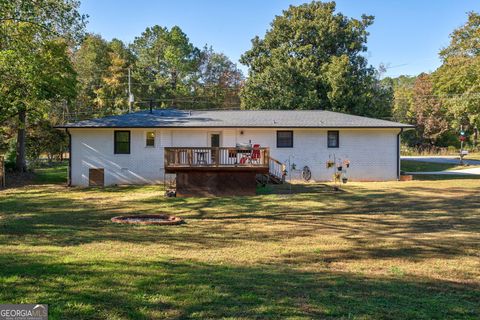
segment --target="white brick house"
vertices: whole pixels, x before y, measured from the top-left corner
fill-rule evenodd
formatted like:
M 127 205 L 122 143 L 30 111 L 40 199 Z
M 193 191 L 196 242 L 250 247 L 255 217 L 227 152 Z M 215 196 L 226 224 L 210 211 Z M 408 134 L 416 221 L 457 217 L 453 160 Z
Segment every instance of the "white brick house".
M 286 164 L 291 177 L 295 179 L 300 177 L 299 169 L 308 166 L 312 174 L 312 180 L 321 181 L 331 180 L 335 169 L 326 169 L 326 162 L 335 158 L 337 162 L 348 159 L 351 164 L 345 174 L 351 180 L 376 181 L 397 179 L 399 175 L 399 134 L 412 126 L 399 123 L 326 111 L 181 111 L 171 109 L 144 111 L 68 124 L 62 127 L 68 131 L 71 140 L 70 185 L 77 186 L 88 186 L 91 181 L 92 169 L 101 169 L 104 185 L 125 184 L 154 184 L 163 183 L 166 157 L 165 147 L 193 147 L 197 148 L 212 147 L 225 147 L 230 154 L 235 147 L 257 144 L 268 149 L 270 157 Z M 199 163 L 198 156 L 193 155 L 189 161 Z M 211 165 L 211 153 L 207 155 Z

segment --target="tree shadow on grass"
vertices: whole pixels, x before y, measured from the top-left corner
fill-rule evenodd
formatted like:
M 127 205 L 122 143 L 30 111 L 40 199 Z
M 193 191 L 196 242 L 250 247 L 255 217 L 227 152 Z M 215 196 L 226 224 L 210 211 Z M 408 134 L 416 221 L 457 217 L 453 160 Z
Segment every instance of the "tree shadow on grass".
M 51 193 L 34 189 L 14 197 L 1 198 L 0 244 L 54 245 L 67 246 L 106 241 L 118 241 L 136 244 L 161 244 L 180 250 L 189 250 L 227 247 L 247 241 L 272 242 L 280 243 L 293 237 L 311 237 L 319 233 L 330 233 L 354 244 L 355 255 L 347 252 L 338 257 L 369 257 L 402 256 L 417 259 L 432 257 L 443 258 L 455 257 L 480 248 L 480 216 L 475 209 L 480 201 L 480 195 L 473 190 L 457 197 L 455 188 L 446 190 L 442 193 L 452 193 L 449 197 L 435 195 L 438 190 L 427 187 L 417 187 L 416 190 L 427 194 L 420 197 L 400 192 L 389 192 L 385 190 L 366 191 L 359 188 L 343 194 L 317 194 L 315 185 L 311 186 L 313 192 L 307 192 L 309 185 L 301 193 L 295 194 L 286 201 L 276 195 L 250 197 L 178 199 L 158 199 L 158 194 L 121 203 L 111 201 L 104 203 L 99 202 L 106 195 L 91 189 L 73 191 L 84 193 L 82 199 L 69 199 L 67 188 L 65 194 Z M 173 213 L 187 219 L 187 225 L 168 227 L 150 226 L 140 227 L 112 224 L 109 219 L 119 214 L 148 213 L 153 212 Z M 394 247 L 387 249 L 371 245 L 366 248 L 365 244 L 387 240 L 395 241 Z M 113 192 L 135 192 L 139 187 L 116 188 Z M 427 234 L 432 237 L 428 240 L 422 237 Z M 270 226 L 282 226 L 277 228 L 267 228 Z M 462 237 L 455 236 L 462 231 Z
M 132 319 L 217 319 L 226 317 L 248 319 L 283 319 L 287 318 L 310 319 L 333 318 L 412 319 L 472 319 L 480 316 L 480 291 L 478 287 L 464 286 L 442 281 L 432 281 L 427 279 L 395 277 L 387 278 L 364 277 L 328 271 L 304 272 L 275 265 L 240 266 L 207 264 L 191 261 L 168 260 L 148 261 L 110 261 L 60 262 L 43 255 L 20 256 L 2 254 L 0 258 L 0 278 L 0 300 L 4 302 L 43 303 L 49 304 L 51 319 L 107 319 L 111 318 Z

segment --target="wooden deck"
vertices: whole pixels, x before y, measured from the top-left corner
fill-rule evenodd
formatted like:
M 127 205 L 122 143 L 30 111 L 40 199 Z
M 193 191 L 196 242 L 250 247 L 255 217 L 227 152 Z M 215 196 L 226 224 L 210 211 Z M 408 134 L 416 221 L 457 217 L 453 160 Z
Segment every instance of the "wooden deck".
M 176 195 L 181 197 L 186 196 L 239 196 L 256 195 L 257 175 L 263 175 L 275 183 L 283 183 L 285 175 L 285 166 L 277 160 L 270 157 L 269 148 L 208 147 L 165 147 L 165 173 L 176 173 Z
M 215 171 L 230 172 L 246 171 L 260 173 L 268 173 L 270 156 L 269 149 L 264 147 L 255 149 L 249 148 L 225 147 L 165 147 L 165 160 L 164 167 L 166 173 L 173 173 L 189 171 Z

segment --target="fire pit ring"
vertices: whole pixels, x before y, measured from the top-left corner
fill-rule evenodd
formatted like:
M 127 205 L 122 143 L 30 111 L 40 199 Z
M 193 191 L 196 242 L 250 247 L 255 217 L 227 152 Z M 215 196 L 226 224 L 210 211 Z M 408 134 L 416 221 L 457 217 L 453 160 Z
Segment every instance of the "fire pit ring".
M 119 216 L 111 218 L 111 221 L 115 223 L 127 224 L 148 225 L 177 225 L 183 223 L 183 219 L 178 217 L 165 214 L 151 214 L 149 215 L 135 215 Z

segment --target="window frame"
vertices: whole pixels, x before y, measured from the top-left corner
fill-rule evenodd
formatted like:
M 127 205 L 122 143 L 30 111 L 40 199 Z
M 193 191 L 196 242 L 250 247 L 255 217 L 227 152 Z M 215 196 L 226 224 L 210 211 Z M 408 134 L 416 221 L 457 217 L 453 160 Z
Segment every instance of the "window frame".
M 330 148 L 339 148 L 339 143 L 340 145 L 339 138 L 339 130 L 330 130 L 328 131 L 327 132 L 327 147 Z M 335 145 L 330 145 L 330 136 L 331 134 L 335 134 L 336 136 L 336 141 Z
M 131 154 L 131 131 L 129 130 L 114 130 L 114 154 Z M 117 141 L 117 133 L 128 133 L 128 148 L 128 152 L 119 152 L 118 148 L 117 147 L 117 143 L 127 143 L 127 142 L 123 142 Z
M 294 144 L 294 131 L 292 130 L 277 130 L 276 133 L 276 144 L 277 148 L 293 148 Z M 291 135 L 291 143 L 288 145 L 284 145 L 280 146 L 279 143 L 279 134 L 282 133 L 290 133 Z
M 145 132 L 145 147 L 148 148 L 155 148 L 156 146 L 156 135 L 157 137 L 156 131 L 152 130 Z M 148 145 L 149 137 L 148 138 L 149 133 L 153 133 L 153 145 Z

